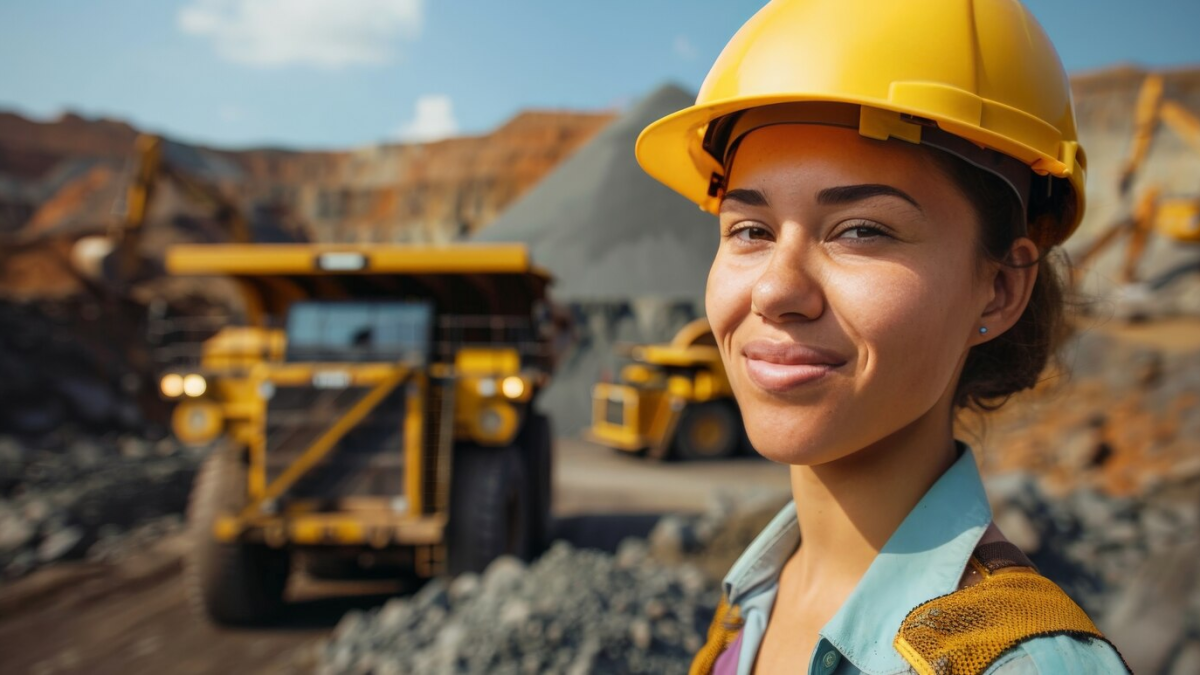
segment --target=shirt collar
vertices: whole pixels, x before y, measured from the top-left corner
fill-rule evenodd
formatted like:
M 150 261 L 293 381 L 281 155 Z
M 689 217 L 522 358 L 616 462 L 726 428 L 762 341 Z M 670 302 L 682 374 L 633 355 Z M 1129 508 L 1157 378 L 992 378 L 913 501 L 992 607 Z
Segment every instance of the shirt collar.
M 959 458 L 932 486 L 894 532 L 842 607 L 821 631 L 821 635 L 865 674 L 880 675 L 907 671 L 908 665 L 892 645 L 901 623 L 910 610 L 928 600 L 955 591 L 971 553 L 993 517 L 972 451 L 959 441 Z M 779 512 L 724 577 L 724 591 L 734 606 L 776 584 L 780 569 L 801 542 L 794 503 L 789 503 Z
M 960 457 L 930 488 L 889 539 L 849 597 L 820 633 L 863 672 L 874 675 L 908 671 L 908 664 L 893 647 L 893 640 L 904 618 L 912 609 L 926 601 L 955 591 L 972 552 L 991 521 L 992 514 L 973 454 L 965 444 L 959 442 Z

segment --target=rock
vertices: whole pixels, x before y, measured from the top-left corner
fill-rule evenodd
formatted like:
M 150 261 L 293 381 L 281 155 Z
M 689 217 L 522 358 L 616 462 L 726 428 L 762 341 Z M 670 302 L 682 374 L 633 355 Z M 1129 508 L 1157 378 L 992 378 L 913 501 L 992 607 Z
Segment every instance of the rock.
M 12 438 L 7 436 L 0 436 L 0 465 L 7 464 L 13 466 L 18 466 L 24 462 L 26 453 L 22 445 L 17 442 Z
M 1111 452 L 1105 443 L 1102 428 L 1090 426 L 1079 430 L 1062 441 L 1056 457 L 1063 466 L 1076 471 L 1089 469 L 1097 466 L 1107 459 Z
M 661 561 L 668 562 L 680 560 L 683 556 L 686 524 L 680 516 L 667 516 L 660 519 L 650 533 L 648 541 L 650 550 L 653 556 Z
M 616 565 L 621 568 L 628 569 L 634 568 L 644 563 L 649 555 L 648 547 L 644 541 L 634 538 L 627 538 L 619 545 L 616 556 Z
M 1168 470 L 1168 475 L 1171 480 L 1175 482 L 1188 482 L 1200 479 L 1200 456 L 1192 456 L 1173 464 Z
M 1200 672 L 1200 640 L 1193 639 L 1182 648 L 1171 666 L 1170 675 L 1195 675 Z
M 451 582 L 448 589 L 448 593 L 452 601 L 457 602 L 467 599 L 479 591 L 481 585 L 479 576 L 474 573 L 468 572 L 460 575 Z
M 105 451 L 95 442 L 87 438 L 82 438 L 71 444 L 69 450 L 69 455 L 74 466 L 79 469 L 88 470 L 102 465 L 106 456 Z
M 650 648 L 652 640 L 652 632 L 649 622 L 644 619 L 635 619 L 630 625 L 630 636 L 634 646 L 638 649 L 645 651 Z
M 121 438 L 118 444 L 120 454 L 125 458 L 136 459 L 143 459 L 149 456 L 149 444 L 141 438 L 134 436 L 126 436 Z
M 6 510 L 0 513 L 0 553 L 6 553 L 18 550 L 30 542 L 35 533 L 35 528 L 16 512 Z
M 1041 536 L 1037 529 L 1027 515 L 1020 508 L 1010 507 L 995 513 L 994 522 L 1006 538 L 1028 555 L 1034 555 L 1041 547 Z
M 518 559 L 512 556 L 501 556 L 492 562 L 483 573 L 482 582 L 485 592 L 495 594 L 503 593 L 519 582 L 525 570 L 525 565 Z
M 663 602 L 657 598 L 652 598 L 645 603 L 644 612 L 647 617 L 653 621 L 663 618 L 667 614 L 667 609 Z
M 44 563 L 57 560 L 66 556 L 75 550 L 83 537 L 83 531 L 77 527 L 66 527 L 61 529 L 57 529 L 43 539 L 38 546 L 37 552 L 38 560 Z
M 351 636 L 356 634 L 360 631 L 364 624 L 364 618 L 362 612 L 357 610 L 351 610 L 344 615 L 335 628 L 333 635 L 335 639 L 342 636 Z
M 39 524 L 49 518 L 53 511 L 52 507 L 48 499 L 41 498 L 33 498 L 24 504 L 22 511 L 22 516 L 31 523 Z
M 499 617 L 501 623 L 507 625 L 523 625 L 530 618 L 531 610 L 529 603 L 521 599 L 517 599 L 509 602 L 502 610 Z
M 1157 673 L 1165 669 L 1172 654 L 1185 637 L 1188 621 L 1189 600 L 1200 582 L 1195 573 L 1195 562 L 1200 553 L 1200 541 L 1195 540 L 1179 546 L 1166 553 L 1147 559 L 1144 564 L 1126 583 L 1113 602 L 1102 623 L 1104 632 L 1121 650 L 1124 657 L 1134 672 Z

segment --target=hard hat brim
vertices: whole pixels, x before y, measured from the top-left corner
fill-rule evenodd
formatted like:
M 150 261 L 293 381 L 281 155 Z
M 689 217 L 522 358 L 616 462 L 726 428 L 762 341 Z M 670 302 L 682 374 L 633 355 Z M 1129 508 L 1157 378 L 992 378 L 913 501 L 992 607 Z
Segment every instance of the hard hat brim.
M 1061 243 L 1076 228 L 1084 210 L 1085 163 L 1077 142 L 1063 139 L 1052 126 L 994 102 L 977 102 L 980 109 L 986 104 L 994 113 L 990 116 L 1010 126 L 1021 125 L 1025 134 L 1013 134 L 1009 128 L 1000 131 L 963 121 L 960 111 L 965 92 L 954 91 L 952 96 L 940 90 L 935 92 L 952 110 L 940 111 L 931 104 L 931 91 L 923 92 L 925 106 L 901 106 L 894 101 L 831 96 L 827 93 L 811 95 L 793 93 L 740 97 L 694 105 L 667 116 L 649 125 L 637 138 L 635 152 L 638 162 L 647 173 L 710 213 L 716 214 L 720 204 L 719 194 L 709 194 L 714 174 L 721 175 L 724 170 L 720 163 L 703 149 L 704 134 L 709 123 L 722 116 L 755 107 L 794 102 L 833 102 L 854 104 L 892 113 L 909 115 L 935 122 L 942 130 L 1014 158 L 1028 165 L 1035 173 L 1063 179 L 1070 184 L 1076 206 L 1074 219 L 1055 234 L 1053 244 Z M 1039 148 L 1014 141 L 1014 137 L 1042 139 Z

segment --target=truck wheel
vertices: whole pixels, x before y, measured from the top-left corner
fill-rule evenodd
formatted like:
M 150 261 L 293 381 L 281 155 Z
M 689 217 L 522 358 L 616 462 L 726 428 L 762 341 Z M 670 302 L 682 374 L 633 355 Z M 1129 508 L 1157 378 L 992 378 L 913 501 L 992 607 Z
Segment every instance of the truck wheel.
M 675 432 L 673 446 L 675 457 L 686 460 L 728 458 L 736 452 L 740 438 L 740 420 L 733 407 L 724 401 L 708 401 L 700 403 L 691 403 L 683 410 Z
M 533 556 L 539 555 L 549 544 L 553 498 L 553 437 L 551 422 L 543 413 L 531 413 L 522 436 L 521 444 L 526 462 L 526 474 L 531 484 L 532 505 L 531 528 L 530 536 Z
M 245 505 L 246 469 L 240 456 L 229 447 L 219 447 L 209 456 L 197 474 L 189 502 L 187 515 L 189 535 L 192 541 L 191 551 L 185 559 L 185 581 L 190 599 L 215 623 L 233 625 L 261 624 L 275 617 L 281 609 L 290 567 L 290 557 L 287 551 L 253 543 L 223 543 L 215 540 L 213 526 L 218 516 L 236 511 Z
M 494 560 L 503 555 L 512 555 L 528 561 L 532 554 L 532 505 L 531 492 L 520 450 L 514 446 L 494 448 L 463 445 L 456 448 L 453 469 L 447 557 L 448 571 L 452 576 L 466 572 L 481 572 Z

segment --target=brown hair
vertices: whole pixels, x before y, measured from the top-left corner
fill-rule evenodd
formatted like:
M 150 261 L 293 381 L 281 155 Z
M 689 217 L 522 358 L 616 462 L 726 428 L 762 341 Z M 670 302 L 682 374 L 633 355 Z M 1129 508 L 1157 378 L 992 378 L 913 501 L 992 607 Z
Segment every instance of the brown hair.
M 989 260 L 1004 265 L 1015 266 L 1008 258 L 1013 242 L 1026 231 L 1039 248 L 1039 259 L 1029 264 L 1038 266 L 1037 277 L 1028 303 L 1018 320 L 1009 330 L 970 349 L 955 391 L 954 407 L 986 411 L 998 409 L 1014 394 L 1033 387 L 1068 335 L 1063 285 L 1053 251 L 1045 242 L 1047 227 L 1072 215 L 1064 212 L 1071 200 L 1062 198 L 1034 200 L 1027 213 L 1022 210 L 1020 202 L 1010 186 L 999 177 L 948 153 L 928 148 L 926 154 L 974 206 L 980 223 L 979 252 L 981 262 Z

